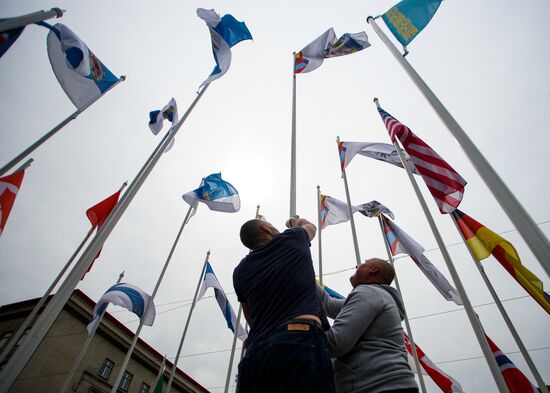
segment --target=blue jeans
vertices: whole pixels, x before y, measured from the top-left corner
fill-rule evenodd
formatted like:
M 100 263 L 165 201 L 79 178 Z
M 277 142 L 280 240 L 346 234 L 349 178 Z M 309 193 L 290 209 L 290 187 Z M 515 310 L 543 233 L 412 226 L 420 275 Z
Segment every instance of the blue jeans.
M 326 339 L 323 331 L 315 322 L 306 320 L 293 320 L 275 329 L 265 338 L 251 345 L 247 350 L 239 365 L 237 393 L 335 393 L 332 366 L 326 343 Z

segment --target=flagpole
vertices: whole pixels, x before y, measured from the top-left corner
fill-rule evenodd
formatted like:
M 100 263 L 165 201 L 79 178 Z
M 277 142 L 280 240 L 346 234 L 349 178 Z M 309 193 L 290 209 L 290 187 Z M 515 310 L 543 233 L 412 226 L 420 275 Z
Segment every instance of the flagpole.
M 515 341 L 528 366 L 536 380 L 540 390 L 543 393 L 550 393 L 548 388 L 529 354 L 511 320 L 495 290 L 492 284 L 488 278 L 481 262 L 474 254 L 467 243 L 465 238 L 460 229 L 456 218 L 451 214 L 450 216 L 469 252 L 492 297 Z
M 352 236 L 353 240 L 357 266 L 361 265 L 361 260 L 359 250 L 356 232 L 355 224 L 353 216 L 352 208 L 349 190 L 345 168 L 342 171 L 342 177 L 344 182 L 346 197 L 348 212 L 352 232 Z M 337 143 L 340 143 L 340 138 L 337 136 Z
M 413 176 L 412 171 L 396 139 L 393 144 L 398 153 L 404 167 L 431 229 L 458 292 L 460 296 L 470 323 L 473 329 L 484 356 L 488 364 L 498 389 L 499 393 L 510 393 L 490 348 L 486 340 L 482 325 L 477 316 L 464 289 L 462 282 L 454 265 L 424 198 Z M 378 99 L 375 100 L 378 106 Z
M 289 216 L 292 217 L 296 215 L 296 74 L 294 71 L 294 61 L 296 53 L 293 51 L 293 74 L 292 107 L 292 113 L 291 136 L 291 163 L 290 186 L 290 212 Z
M 60 393 L 65 393 L 69 387 L 73 378 L 77 371 L 94 337 L 97 330 L 106 311 L 106 307 L 98 317 L 98 322 L 94 326 L 92 332 L 87 335 L 87 338 L 82 347 L 80 352 L 69 373 L 61 389 L 60 388 Z M 119 284 L 124 276 L 124 271 L 120 273 L 120 274 L 116 283 Z M 92 316 L 93 318 L 93 311 Z
M 453 117 L 416 71 L 391 42 L 385 34 L 379 27 L 371 15 L 366 19 L 384 43 L 428 101 L 460 145 L 480 176 L 485 182 L 528 246 L 545 270 L 550 277 L 550 242 L 489 163 Z
M 260 219 L 261 215 L 259 213 L 260 209 L 260 205 L 257 205 L 256 213 L 255 215 L 255 219 Z
M 156 164 L 160 159 L 165 149 L 171 142 L 208 87 L 207 83 L 191 104 L 180 121 L 169 130 L 157 146 L 104 223 L 83 253 L 66 279 L 36 322 L 23 343 L 13 357 L 11 363 L 6 365 L 0 381 L 0 392 L 7 392 L 30 359 L 53 324 L 82 277 L 85 273 L 124 212 L 137 193 Z
M 210 250 L 208 250 L 205 260 L 202 266 L 201 271 L 196 289 L 194 295 L 193 299 L 186 322 L 180 341 L 176 355 L 176 356 L 173 362 L 173 365 L 166 390 L 166 393 L 170 393 L 172 383 L 176 372 L 177 366 L 180 356 L 183 345 L 190 322 L 191 317 L 195 307 L 199 290 L 201 285 L 203 281 L 203 277 L 205 273 L 206 266 L 209 260 Z
M 155 389 L 158 383 L 163 376 L 164 370 L 165 372 L 166 360 L 166 355 L 164 355 L 160 366 L 159 369 L 159 371 L 156 377 L 154 384 L 153 383 L 154 389 Z
M 66 118 L 60 123 L 36 141 L 26 149 L 10 161 L 0 169 L 0 176 L 1 176 L 15 166 L 19 162 L 30 154 L 70 122 L 75 119 L 90 106 L 107 93 L 127 77 L 121 76 L 117 81 L 110 86 L 106 91 L 84 106 L 82 108 L 78 109 Z
M 190 206 L 180 228 L 174 241 L 159 277 L 145 309 L 143 316 L 140 320 L 138 327 L 135 333 L 131 344 L 128 350 L 112 388 L 111 393 L 117 393 L 119 385 L 121 381 L 139 337 L 141 331 L 144 325 L 145 317 L 154 303 L 155 298 L 163 278 L 170 262 L 183 230 L 188 221 L 194 206 Z
M 414 361 L 416 367 L 421 389 L 423 393 L 427 393 L 427 391 L 423 377 L 422 373 L 422 369 L 420 363 L 409 320 L 408 315 L 405 308 L 404 301 L 403 303 L 403 307 L 405 311 L 405 322 L 410 344 L 413 354 Z M 394 269 L 395 273 L 395 280 L 396 288 L 402 299 L 403 297 L 400 287 L 396 270 L 395 271 L 394 259 L 387 241 L 381 216 L 380 214 L 377 218 L 379 223 L 384 244 L 388 255 L 388 259 L 390 263 Z
M 234 328 L 234 334 L 231 353 L 230 356 L 227 374 L 226 378 L 226 382 L 225 386 L 224 393 L 228 393 L 231 375 L 232 368 L 233 366 L 233 362 L 236 346 L 237 339 L 240 325 L 240 321 L 242 313 L 242 303 L 241 305 L 240 303 L 236 322 L 236 326 Z
M 319 271 L 319 282 L 321 287 L 323 287 L 322 261 L 322 242 L 321 235 L 322 231 L 321 208 L 321 198 L 320 187 L 321 186 L 317 185 L 317 201 L 318 231 L 317 235 L 318 239 L 318 249 Z
M 47 11 L 43 10 L 23 15 L 16 17 L 8 18 L 5 20 L 0 22 L 0 33 L 9 30 L 20 27 L 25 26 L 29 24 L 38 22 L 53 18 L 58 18 L 62 17 L 65 10 L 55 7 Z

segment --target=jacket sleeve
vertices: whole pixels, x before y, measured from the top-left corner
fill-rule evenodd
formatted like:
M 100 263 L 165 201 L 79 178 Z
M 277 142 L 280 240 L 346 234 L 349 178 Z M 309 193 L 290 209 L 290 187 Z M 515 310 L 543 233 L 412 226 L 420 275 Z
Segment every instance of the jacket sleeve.
M 335 299 L 329 296 L 322 288 L 317 285 L 317 292 L 326 315 L 331 319 L 335 319 L 340 312 L 344 304 L 345 300 L 343 299 Z
M 332 357 L 340 357 L 352 350 L 355 345 L 379 313 L 380 303 L 362 291 L 353 290 L 349 295 L 341 311 L 335 320 L 333 325 L 330 330 L 325 333 L 327 338 L 329 351 Z

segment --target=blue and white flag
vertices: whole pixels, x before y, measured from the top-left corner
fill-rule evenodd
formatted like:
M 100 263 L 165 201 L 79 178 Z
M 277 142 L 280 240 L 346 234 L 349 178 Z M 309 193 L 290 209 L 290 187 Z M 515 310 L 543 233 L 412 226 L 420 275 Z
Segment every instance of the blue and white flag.
M 6 31 L 0 32 L 0 58 L 5 53 L 18 38 L 24 29 L 26 27 L 24 26 L 11 29 Z M 4 21 L 7 19 L 0 19 L 0 21 Z
M 235 313 L 228 300 L 222 287 L 214 273 L 209 262 L 207 262 L 203 280 L 198 296 L 197 301 L 201 299 L 208 288 L 213 288 L 215 297 L 227 323 L 229 329 L 234 332 L 234 328 L 237 323 L 237 319 Z M 239 322 L 238 331 L 238 338 L 242 341 L 246 340 L 247 334 L 243 327 Z
M 154 110 L 149 113 L 149 127 L 154 135 L 156 135 L 162 130 L 164 121 L 166 118 L 173 125 L 179 121 L 178 114 L 177 105 L 175 99 L 171 98 L 168 104 L 164 106 L 163 110 Z M 174 143 L 175 139 L 174 137 L 164 151 L 166 152 L 171 149 Z
M 214 10 L 208 10 L 201 8 L 197 8 L 197 15 L 205 21 L 210 31 L 214 58 L 216 62 L 216 66 L 208 78 L 203 82 L 199 88 L 223 76 L 229 69 L 231 62 L 231 52 L 230 48 L 243 40 L 252 39 L 251 33 L 249 31 L 244 22 L 240 22 L 231 15 L 227 14 L 221 18 Z
M 186 193 L 181 197 L 196 210 L 199 201 L 207 205 L 211 210 L 232 213 L 240 210 L 240 198 L 236 189 L 229 183 L 223 180 L 220 173 L 216 173 L 208 176 L 204 179 L 201 186 L 193 191 Z M 191 213 L 194 214 L 195 210 Z
M 120 283 L 114 285 L 105 292 L 96 304 L 94 311 L 94 319 L 88 324 L 87 329 L 89 336 L 93 333 L 100 321 L 101 314 L 106 310 L 109 303 L 123 307 L 137 315 L 143 322 L 146 326 L 152 326 L 156 315 L 155 305 L 152 303 L 148 311 L 147 307 L 150 300 L 150 296 L 139 288 L 133 285 L 125 283 Z M 147 309 L 147 315 L 144 314 Z
M 45 23 L 40 23 L 51 30 L 47 37 L 48 56 L 53 70 L 61 86 L 69 98 L 78 109 L 84 108 L 107 91 L 118 79 L 92 52 L 80 38 L 66 26 L 62 24 L 51 26 Z

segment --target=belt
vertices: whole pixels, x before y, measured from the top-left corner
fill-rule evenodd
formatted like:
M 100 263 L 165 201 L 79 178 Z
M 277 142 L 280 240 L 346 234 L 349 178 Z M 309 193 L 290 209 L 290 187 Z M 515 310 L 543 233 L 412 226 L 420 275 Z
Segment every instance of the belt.
M 286 327 L 286 330 L 291 331 L 309 331 L 316 327 L 321 329 L 321 325 L 315 320 L 309 319 L 293 319 L 286 322 L 279 327 Z

